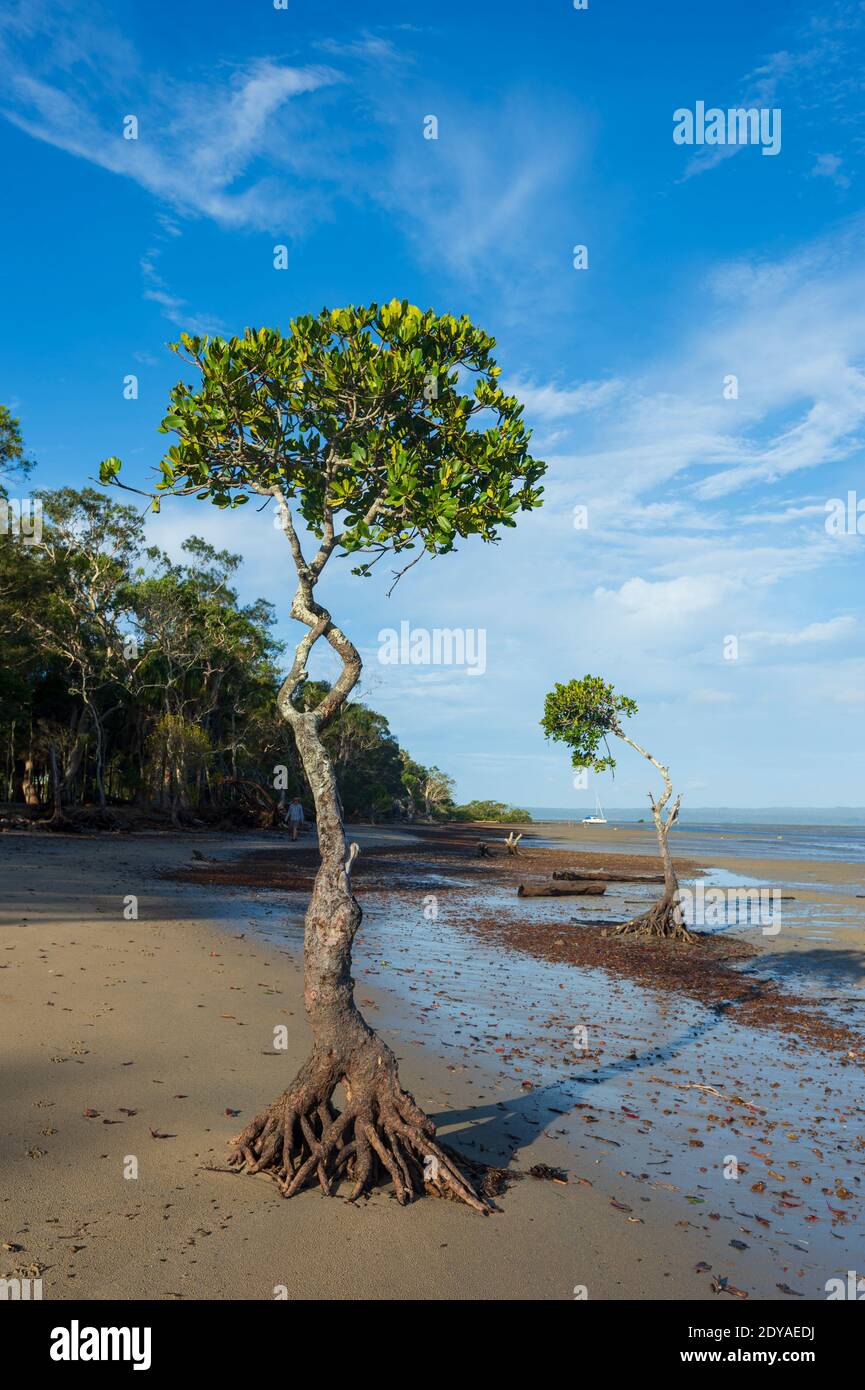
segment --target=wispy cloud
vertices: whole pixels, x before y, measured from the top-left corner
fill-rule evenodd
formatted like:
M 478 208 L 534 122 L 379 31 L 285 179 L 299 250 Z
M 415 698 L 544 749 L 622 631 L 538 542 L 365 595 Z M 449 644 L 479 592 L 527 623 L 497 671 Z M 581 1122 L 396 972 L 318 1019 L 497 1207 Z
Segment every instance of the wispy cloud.
M 509 296 L 522 283 L 533 296 L 536 313 L 544 282 L 557 262 L 552 228 L 561 209 L 563 187 L 573 187 L 588 156 L 591 139 L 591 120 L 584 121 L 579 142 L 573 138 L 573 119 L 551 102 L 540 107 L 535 96 L 515 90 L 504 97 L 492 120 L 478 122 L 468 101 L 461 103 L 450 94 L 430 98 L 429 113 L 438 119 L 438 139 L 424 140 L 420 114 L 410 85 L 378 102 L 378 119 L 388 126 L 394 149 L 384 196 L 410 234 L 421 260 L 451 274 L 509 287 Z M 561 255 L 565 255 L 570 227 L 561 226 Z
M 32 0 L 26 4 L 13 1 L 0 20 L 0 109 L 7 120 L 34 138 L 136 183 L 181 216 L 208 216 L 226 227 L 277 227 L 289 235 L 315 212 L 316 197 L 284 177 L 317 155 L 300 136 L 303 120 L 297 109 L 316 95 L 345 81 L 345 74 L 326 63 L 290 64 L 266 56 L 216 68 L 182 81 L 169 71 L 145 71 L 130 40 L 113 24 L 110 16 L 95 9 L 86 15 L 68 0 Z M 133 115 L 138 123 L 138 138 L 124 138 L 123 117 Z
M 818 643 L 832 643 L 849 637 L 855 632 L 857 625 L 856 619 L 848 615 L 842 615 L 826 621 L 811 623 L 797 630 L 784 632 L 761 631 L 745 634 L 745 639 L 752 642 L 766 643 L 775 646 L 800 646 Z
M 851 56 L 851 45 L 860 37 L 865 23 L 863 5 L 842 0 L 816 8 L 807 7 L 803 21 L 791 10 L 782 47 L 767 55 L 757 67 L 729 84 L 729 91 L 699 92 L 708 107 L 730 108 L 779 108 L 784 113 L 795 109 L 799 131 L 831 119 L 834 129 L 852 139 L 861 128 L 862 113 L 857 84 L 858 56 Z M 716 168 L 747 149 L 745 145 L 731 144 L 698 147 L 687 162 L 680 183 Z M 838 154 L 819 155 L 810 173 L 830 178 L 840 189 L 849 186 L 849 177 L 840 172 L 842 161 Z
M 542 422 L 571 419 L 584 413 L 595 412 L 620 400 L 626 390 L 624 381 L 615 379 L 585 382 L 571 387 L 563 387 L 550 383 L 537 385 L 517 378 L 504 383 L 507 391 L 516 395 L 534 420 Z
M 310 199 L 293 197 L 270 176 L 243 182 L 249 166 L 260 156 L 266 131 L 273 117 L 290 101 L 339 82 L 340 75 L 325 67 L 284 67 L 263 59 L 232 75 L 220 87 L 211 80 L 207 84 L 178 86 L 164 92 L 161 101 L 144 99 L 128 112 L 139 120 L 138 139 L 126 139 L 119 119 L 113 125 L 80 97 L 22 71 L 14 72 L 6 81 L 6 118 L 28 134 L 135 182 L 180 213 L 209 216 L 223 225 L 273 227 L 287 218 L 290 233 L 299 213 L 309 208 Z
M 797 473 L 854 458 L 865 445 L 865 275 L 859 254 L 865 219 L 856 219 L 831 238 L 810 245 L 777 262 L 742 260 L 719 268 L 692 291 L 697 327 L 671 352 L 653 362 L 642 375 L 607 383 L 532 385 L 526 393 L 528 421 L 536 425 L 543 449 L 547 422 L 556 422 L 553 478 L 567 479 L 575 502 L 593 503 L 604 525 L 644 498 L 665 504 L 656 521 L 687 520 L 686 513 L 705 502 L 718 503 L 744 489 L 779 482 Z M 801 520 L 822 510 L 816 498 Z M 659 496 L 659 489 L 674 484 L 677 493 Z
M 32 17 L 17 7 L 16 20 L 0 28 L 0 113 L 20 131 L 141 186 L 162 205 L 167 229 L 176 218 L 206 217 L 229 229 L 263 229 L 283 240 L 301 236 L 335 215 L 339 203 L 376 204 L 405 232 L 420 260 L 456 276 L 478 276 L 488 283 L 504 283 L 521 274 L 528 292 L 538 298 L 539 248 L 547 238 L 550 209 L 582 158 L 562 111 L 524 91 L 506 93 L 494 120 L 478 122 L 470 99 L 436 87 L 425 98 L 439 123 L 437 140 L 423 139 L 424 109 L 418 105 L 418 68 L 410 25 L 311 43 L 307 54 L 318 61 L 290 64 L 266 54 L 239 64 L 223 64 L 183 80 L 170 71 L 143 71 L 132 46 L 105 18 L 99 29 L 100 66 L 87 61 L 93 20 L 80 20 L 67 0 L 58 0 L 58 12 L 37 1 Z M 171 316 L 178 307 L 168 287 L 152 282 L 147 293 Z M 124 139 L 122 117 L 128 113 L 138 120 L 138 139 Z M 120 85 L 111 55 L 116 49 L 125 76 Z M 548 270 L 558 258 L 550 249 Z
M 743 79 L 739 89 L 743 94 L 740 100 L 729 101 L 728 108 L 773 108 L 777 103 L 779 90 L 785 80 L 790 80 L 797 72 L 813 63 L 814 55 L 809 51 L 796 55 L 783 51 L 772 55 L 767 61 Z M 744 150 L 747 146 L 740 144 L 701 145 L 687 162 L 680 182 L 684 182 L 721 164 Z M 708 106 L 723 106 L 723 103 L 714 101 L 707 102 Z
M 185 331 L 195 334 L 211 334 L 221 332 L 224 326 L 218 317 L 199 314 L 192 311 L 187 301 L 172 292 L 156 268 L 161 249 L 157 246 L 152 246 L 139 261 L 144 283 L 144 298 L 158 304 L 167 319 Z
M 850 187 L 851 181 L 850 177 L 842 171 L 843 159 L 838 155 L 831 152 L 818 155 L 810 172 L 812 177 L 823 177 L 828 179 L 840 189 L 846 189 Z

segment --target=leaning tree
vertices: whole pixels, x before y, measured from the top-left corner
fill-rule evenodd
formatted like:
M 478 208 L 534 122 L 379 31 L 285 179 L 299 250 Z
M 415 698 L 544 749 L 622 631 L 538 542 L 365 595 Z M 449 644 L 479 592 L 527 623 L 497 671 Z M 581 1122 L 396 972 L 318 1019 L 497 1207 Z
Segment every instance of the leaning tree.
M 265 327 L 228 340 L 183 335 L 175 350 L 200 376 L 195 385 L 177 384 L 161 429 L 178 435 L 161 463 L 152 506 L 165 494 L 193 494 L 222 508 L 238 507 L 254 494 L 273 499 L 297 575 L 290 615 L 306 627 L 278 697 L 278 708 L 291 727 L 315 802 L 320 862 L 305 922 L 304 998 L 313 1050 L 287 1089 L 234 1139 L 231 1161 L 251 1172 L 270 1171 L 288 1198 L 316 1179 L 327 1194 L 344 1173 L 353 1180 L 352 1199 L 387 1174 L 401 1204 L 428 1185 L 484 1212 L 486 1208 L 454 1160 L 435 1140 L 435 1127 L 400 1083 L 395 1055 L 362 1017 L 354 998 L 350 950 L 362 916 L 352 885 L 352 866 L 359 848 L 346 845 L 338 784 L 321 736 L 358 681 L 363 666 L 357 648 L 316 596 L 317 586 L 331 557 L 355 556 L 352 573 L 366 578 L 383 557 L 416 554 L 396 569 L 394 581 L 423 555 L 443 555 L 470 534 L 493 543 L 501 526 L 514 527 L 516 514 L 540 505 L 543 464 L 531 457 L 520 403 L 501 389 L 492 352 L 496 341 L 469 322 L 394 300 L 386 306 L 350 307 L 295 319 L 286 335 Z M 338 678 L 312 708 L 300 698 L 311 650 L 323 638 L 342 664 Z M 101 464 L 102 481 L 118 482 L 119 459 Z M 338 1112 L 334 1092 L 344 1088 L 343 1109 Z
M 681 799 L 679 795 L 667 811 L 673 791 L 669 770 L 624 731 L 621 720 L 637 713 L 637 704 L 630 698 L 617 694 L 613 686 L 598 677 L 587 675 L 580 680 L 574 679 L 565 684 L 558 683 L 545 699 L 544 716 L 541 722 L 547 737 L 565 743 L 571 750 L 573 766 L 578 769 L 589 768 L 599 774 L 616 766 L 607 741 L 609 735 L 619 738 L 653 765 L 663 777 L 664 793 L 657 798 L 649 794 L 664 872 L 664 891 L 660 900 L 648 911 L 616 928 L 616 934 L 635 934 L 693 942 L 697 940 L 684 923 L 679 897 L 679 884 L 668 846 L 669 831 L 677 818 Z

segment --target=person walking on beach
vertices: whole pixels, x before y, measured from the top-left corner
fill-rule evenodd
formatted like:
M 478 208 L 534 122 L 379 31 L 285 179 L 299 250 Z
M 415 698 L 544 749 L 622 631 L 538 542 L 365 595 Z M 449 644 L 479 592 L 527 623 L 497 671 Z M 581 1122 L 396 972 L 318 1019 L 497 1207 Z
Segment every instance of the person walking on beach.
M 287 820 L 291 830 L 291 837 L 292 841 L 296 841 L 300 830 L 304 823 L 304 812 L 300 797 L 296 795 L 290 801 L 287 814 Z

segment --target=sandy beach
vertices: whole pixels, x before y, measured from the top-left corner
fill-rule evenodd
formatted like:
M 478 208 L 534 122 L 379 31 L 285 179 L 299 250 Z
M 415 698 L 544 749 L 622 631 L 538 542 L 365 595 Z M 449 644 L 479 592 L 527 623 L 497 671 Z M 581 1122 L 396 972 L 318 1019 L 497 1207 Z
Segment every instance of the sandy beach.
M 580 967 L 474 936 L 460 917 L 480 918 L 478 892 L 440 882 L 442 918 L 418 937 L 418 897 L 441 867 L 416 863 L 429 850 L 408 831 L 372 828 L 358 832 L 369 868 L 357 887 L 367 913 L 354 960 L 358 999 L 401 1058 L 401 1076 L 455 1149 L 524 1174 L 510 1184 L 487 1219 L 433 1197 L 401 1210 L 385 1188 L 357 1205 L 309 1191 L 285 1203 L 268 1178 L 237 1175 L 225 1168 L 226 1141 L 289 1080 L 308 1048 L 299 969 L 304 877 L 315 854 L 276 835 L 1 836 L 0 1015 L 4 1103 L 0 1134 L 0 1276 L 42 1277 L 44 1299 L 271 1299 L 285 1289 L 289 1298 L 572 1299 L 582 1286 L 590 1299 L 715 1299 L 710 1280 L 717 1275 L 756 1298 L 816 1297 L 833 1268 L 792 1228 L 803 1199 L 796 1172 L 807 1141 L 805 1122 L 780 1156 L 786 1094 L 800 1107 L 809 1076 L 826 1108 L 824 1158 L 801 1164 L 812 1193 L 821 1188 L 818 1223 L 842 1266 L 861 1211 L 862 1062 L 829 1053 L 815 1066 L 788 1037 L 736 1027 L 700 1004 Z M 748 1180 L 724 1185 L 717 1169 L 729 1151 L 770 1156 L 768 1131 L 777 1132 L 763 1214 L 751 1184 L 764 1159 L 747 1156 Z M 572 993 L 604 1013 L 606 1037 L 574 1058 Z M 389 933 L 395 902 L 375 855 L 396 865 L 416 936 Z M 768 1046 L 774 1074 L 763 1077 L 749 1041 L 728 1064 L 724 1032 Z M 527 1176 L 537 1163 L 568 1172 L 566 1183 Z M 288 1049 L 274 1049 L 274 1029 L 287 1028 Z M 273 884 L 274 863 L 292 887 Z
M 684 864 L 683 880 L 700 873 L 708 884 L 754 886 L 777 891 L 785 899 L 778 914 L 783 928 L 776 934 L 743 931 L 743 935 L 757 941 L 762 951 L 771 952 L 792 975 L 810 971 L 828 984 L 859 986 L 865 983 L 865 870 L 861 861 L 825 858 L 808 858 L 792 853 L 796 830 L 771 837 L 779 848 L 770 853 L 757 855 L 750 849 L 755 838 L 731 826 L 710 836 L 684 828 L 677 832 L 672 850 L 679 865 Z M 552 822 L 522 826 L 528 846 L 538 843 L 574 847 L 591 862 L 601 863 L 607 857 L 655 853 L 655 833 L 650 825 L 593 826 Z M 781 857 L 781 845 L 788 849 L 788 857 Z

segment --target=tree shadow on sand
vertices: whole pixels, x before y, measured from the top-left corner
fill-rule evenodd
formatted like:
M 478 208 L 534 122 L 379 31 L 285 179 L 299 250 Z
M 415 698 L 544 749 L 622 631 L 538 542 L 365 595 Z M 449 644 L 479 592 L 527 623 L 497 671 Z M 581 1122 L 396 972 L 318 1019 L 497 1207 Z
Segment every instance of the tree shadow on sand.
M 603 1065 L 590 1076 L 574 1075 L 564 1082 L 522 1092 L 511 1100 L 490 1102 L 468 1108 L 444 1111 L 432 1117 L 438 1127 L 448 1127 L 438 1136 L 449 1146 L 485 1164 L 507 1167 L 519 1151 L 525 1148 L 554 1121 L 568 1117 L 591 1096 L 594 1088 L 608 1082 L 679 1058 L 696 1041 L 724 1022 L 728 1005 L 722 1004 L 708 1009 L 704 1017 L 667 1042 Z
M 810 980 L 848 996 L 852 988 L 857 991 L 856 998 L 861 998 L 860 989 L 865 980 L 865 952 L 849 948 L 817 948 L 782 952 L 768 952 L 760 957 L 759 966 L 761 973 L 774 975 L 783 980 Z M 814 1001 L 818 1004 L 823 1002 L 822 998 Z

